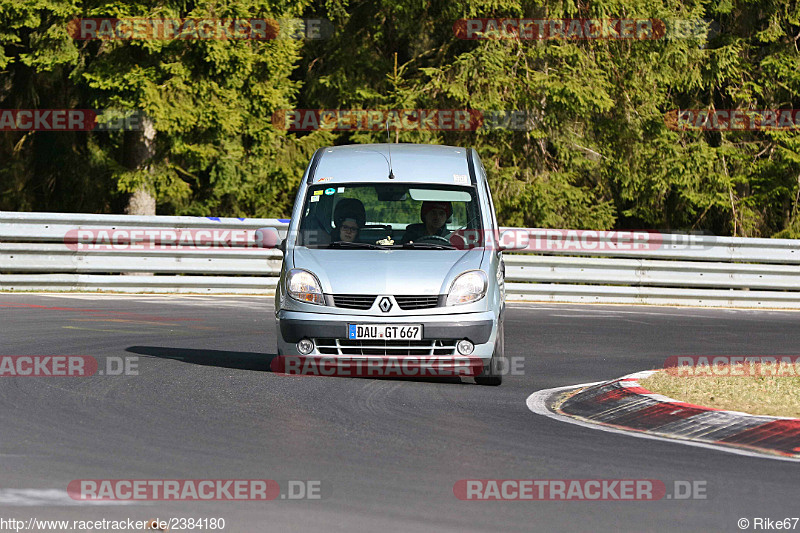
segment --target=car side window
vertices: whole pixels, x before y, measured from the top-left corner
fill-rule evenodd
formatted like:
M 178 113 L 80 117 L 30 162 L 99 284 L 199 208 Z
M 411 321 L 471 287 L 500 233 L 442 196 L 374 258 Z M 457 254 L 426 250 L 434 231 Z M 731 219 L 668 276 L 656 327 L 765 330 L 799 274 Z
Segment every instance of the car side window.
M 490 189 L 488 182 L 488 177 L 484 166 L 482 162 L 479 157 L 475 153 L 475 158 L 477 159 L 483 184 L 484 186 L 490 210 L 490 217 L 492 225 L 494 230 L 499 230 L 499 227 L 497 223 L 495 208 L 492 197 Z

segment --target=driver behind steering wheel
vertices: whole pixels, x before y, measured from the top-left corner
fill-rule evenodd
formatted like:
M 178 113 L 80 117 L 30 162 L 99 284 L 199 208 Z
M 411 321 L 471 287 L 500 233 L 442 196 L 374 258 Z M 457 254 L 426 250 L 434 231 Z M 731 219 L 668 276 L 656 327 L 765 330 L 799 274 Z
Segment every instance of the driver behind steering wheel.
M 428 236 L 435 236 L 446 238 L 449 234 L 446 228 L 446 223 L 454 211 L 450 202 L 424 201 L 421 206 L 420 215 L 422 223 L 411 224 L 407 226 L 402 240 L 402 244 L 416 241 Z

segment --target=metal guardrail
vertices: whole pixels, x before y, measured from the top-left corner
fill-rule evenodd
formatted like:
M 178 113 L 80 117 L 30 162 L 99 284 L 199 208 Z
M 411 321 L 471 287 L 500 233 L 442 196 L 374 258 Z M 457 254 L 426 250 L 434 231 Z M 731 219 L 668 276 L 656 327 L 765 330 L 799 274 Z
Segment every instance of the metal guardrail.
M 0 212 L 0 290 L 29 291 L 91 291 L 272 294 L 281 267 L 281 252 L 257 247 L 253 240 L 256 228 L 275 227 L 283 238 L 288 227 L 288 219 L 255 219 Z M 642 232 L 634 233 L 504 228 L 529 245 L 526 253 L 505 253 L 507 294 L 509 301 L 532 301 L 614 303 L 780 308 L 800 308 L 800 240 L 756 239 Z M 115 246 L 113 237 L 106 245 L 82 245 L 82 232 L 103 231 L 133 235 L 136 231 L 157 233 L 162 237 L 174 229 L 175 240 L 160 247 Z M 209 233 L 222 238 L 221 246 L 198 246 Z M 180 241 L 181 236 L 190 236 L 190 243 Z
M 282 259 L 282 252 L 255 247 L 252 240 L 258 227 L 274 227 L 285 237 L 289 221 L 281 219 L 246 219 L 209 217 L 145 216 L 0 212 L 0 290 L 29 291 L 89 291 L 272 294 L 274 290 Z M 176 239 L 175 244 L 156 247 L 114 246 L 114 232 L 119 230 L 133 236 L 138 229 L 143 233 L 186 229 L 191 237 L 204 231 L 222 234 L 227 230 L 235 236 L 222 246 L 188 246 Z M 109 245 L 79 246 L 82 229 L 92 234 L 104 229 L 108 231 Z

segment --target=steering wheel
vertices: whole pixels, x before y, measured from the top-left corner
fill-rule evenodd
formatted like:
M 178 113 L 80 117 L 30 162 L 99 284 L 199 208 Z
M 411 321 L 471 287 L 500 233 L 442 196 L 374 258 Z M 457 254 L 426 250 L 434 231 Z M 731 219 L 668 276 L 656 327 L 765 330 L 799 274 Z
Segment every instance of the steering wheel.
M 449 245 L 451 244 L 449 239 L 445 237 L 437 235 L 428 235 L 418 238 L 413 242 L 434 241 L 439 241 L 445 243 Z

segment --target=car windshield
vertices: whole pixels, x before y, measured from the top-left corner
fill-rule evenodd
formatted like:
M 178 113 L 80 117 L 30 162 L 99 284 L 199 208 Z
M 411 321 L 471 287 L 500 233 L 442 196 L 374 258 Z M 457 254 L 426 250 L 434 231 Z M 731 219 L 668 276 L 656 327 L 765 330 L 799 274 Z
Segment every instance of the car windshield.
M 308 189 L 296 245 L 313 248 L 360 249 L 408 248 L 426 250 L 453 249 L 449 239 L 458 230 L 482 230 L 479 204 L 475 188 L 470 186 L 428 185 L 410 184 L 338 183 L 314 185 Z

